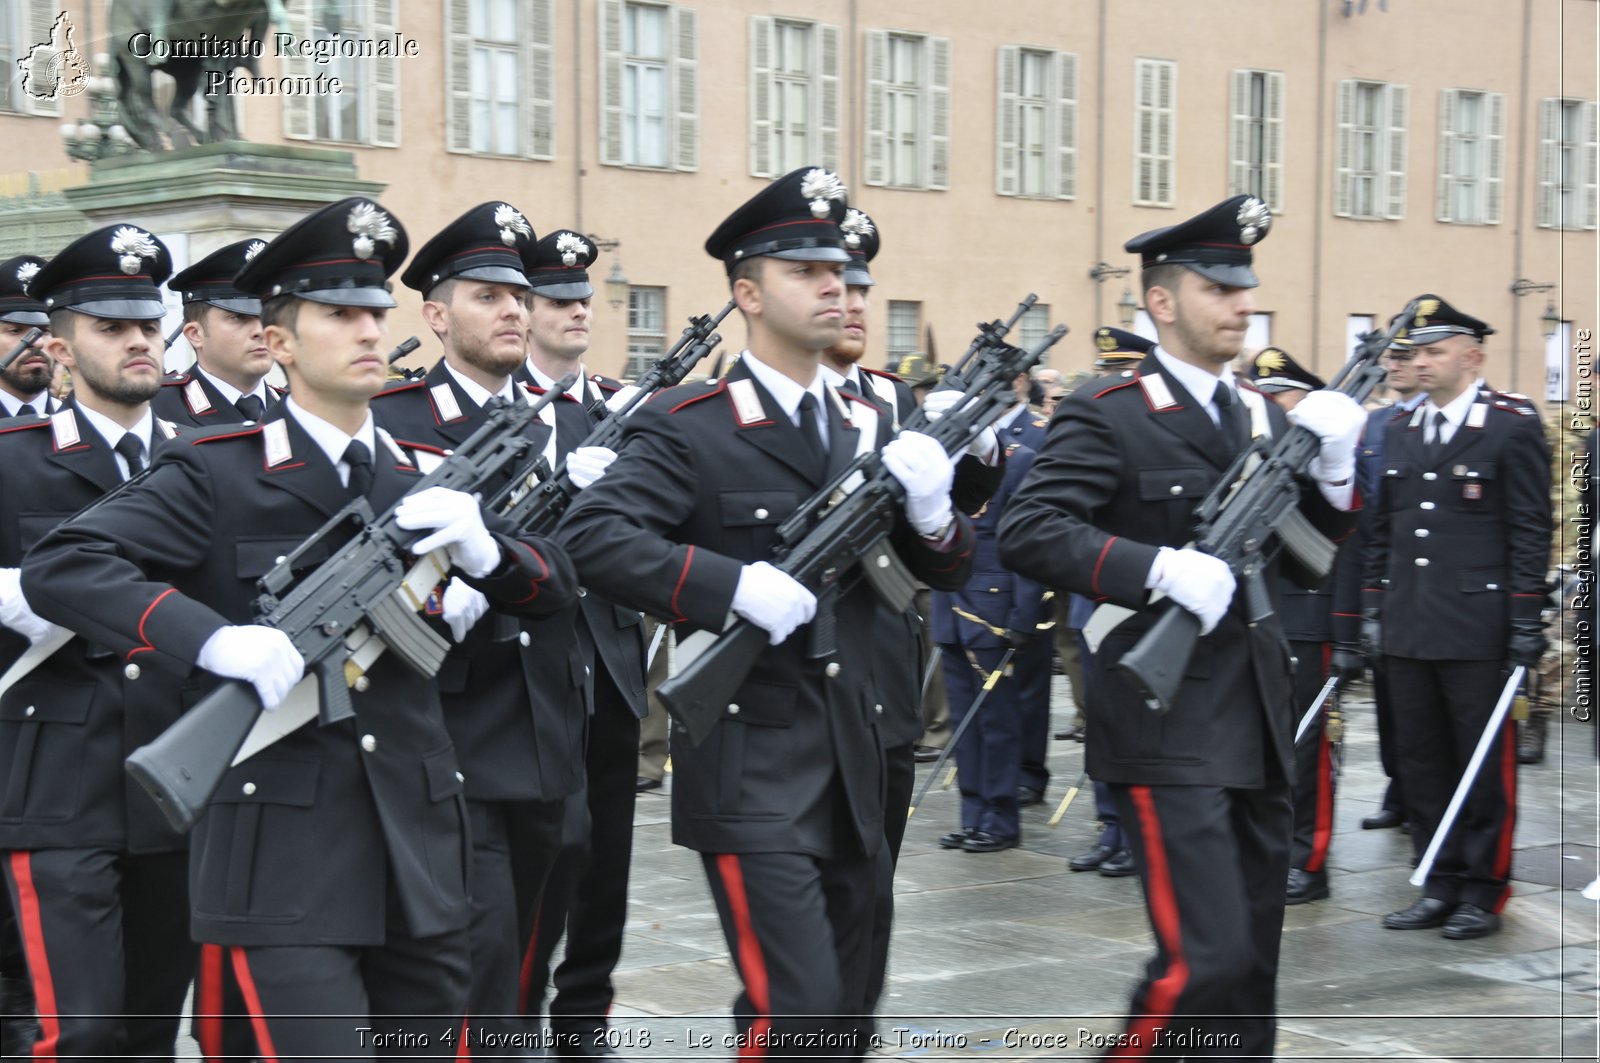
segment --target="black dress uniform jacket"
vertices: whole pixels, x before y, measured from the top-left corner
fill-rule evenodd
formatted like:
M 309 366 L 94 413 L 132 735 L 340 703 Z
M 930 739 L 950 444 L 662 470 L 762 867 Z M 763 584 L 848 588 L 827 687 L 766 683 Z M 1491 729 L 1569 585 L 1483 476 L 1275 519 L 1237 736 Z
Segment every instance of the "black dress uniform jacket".
M 229 945 L 379 945 L 385 940 L 386 903 L 396 899 L 409 932 L 420 937 L 460 930 L 468 918 L 466 812 L 460 772 L 434 687 L 391 656 L 375 663 L 366 692 L 352 692 L 355 718 L 325 727 L 310 723 L 228 771 L 192 838 L 190 876 L 195 939 Z M 113 649 L 122 659 L 187 678 L 203 644 L 221 625 L 251 623 L 257 579 L 350 500 L 332 462 L 281 406 L 260 424 L 206 433 L 166 450 L 146 481 L 54 532 L 37 547 L 24 570 L 24 588 L 49 618 Z M 502 608 L 546 609 L 564 602 L 574 589 L 571 569 L 561 552 L 498 537 L 510 561 L 476 585 Z M 422 477 L 411 457 L 379 435 L 369 499 L 375 511 L 385 510 Z M 316 552 L 304 560 L 311 567 L 327 556 Z
M 0 850 L 101 847 L 136 853 L 183 850 L 187 840 L 170 829 L 150 799 L 126 776 L 121 763 L 132 750 L 162 733 L 196 692 L 175 678 L 119 658 L 93 636 L 73 639 L 4 694 L 0 710 Z M 20 567 L 25 553 L 63 520 L 121 485 L 123 478 L 112 450 L 70 398 L 52 418 L 8 420 L 0 428 L 0 567 Z M 0 670 L 7 668 L 28 648 L 25 638 L 0 628 Z M 157 423 L 151 434 L 156 455 L 174 444 Z
M 459 645 L 454 641 L 437 678 L 448 726 L 462 761 L 469 766 L 466 794 L 474 800 L 515 801 L 554 801 L 575 792 L 583 785 L 584 702 L 585 663 L 573 633 L 578 606 L 575 598 L 555 611 L 517 617 L 515 637 L 501 639 L 511 631 L 497 631 L 493 613 L 478 622 Z M 372 407 L 376 420 L 403 445 L 435 453 L 455 449 L 481 425 L 488 415 L 461 389 L 441 359 L 424 380 L 393 387 L 375 397 Z M 535 418 L 526 432 L 542 448 L 551 429 Z M 442 401 L 434 389 L 447 388 L 451 400 Z
M 721 382 L 670 388 L 630 417 L 621 454 L 604 478 L 581 494 L 558 531 L 587 585 L 609 598 L 684 625 L 679 634 L 724 627 L 743 564 L 771 557 L 777 526 L 855 455 L 860 430 L 847 424 L 840 407 L 863 400 L 841 395 L 831 402 L 827 470 L 814 468 L 799 430 L 740 361 Z M 837 605 L 837 654 L 829 664 L 806 657 L 809 626 L 764 651 L 713 733 L 697 748 L 674 733 L 673 837 L 678 844 L 708 853 L 787 852 L 827 857 L 839 823 L 868 856 L 876 852 L 883 836 L 882 755 L 870 669 L 877 598 L 859 581 L 842 594 Z M 892 540 L 913 573 L 936 588 L 959 588 L 971 569 L 972 525 L 958 514 L 952 548 L 938 552 L 900 520 Z M 759 398 L 760 410 L 741 413 L 732 396 L 742 388 Z M 890 425 L 878 418 L 878 446 L 889 439 Z
M 1364 604 L 1381 608 L 1385 654 L 1427 660 L 1501 660 L 1505 657 L 1512 619 L 1538 619 L 1544 600 L 1552 522 L 1549 495 L 1549 450 L 1537 412 L 1524 398 L 1480 390 L 1465 420 L 1443 447 L 1424 442 L 1425 403 L 1391 420 L 1387 427 L 1372 534 L 1366 557 Z
M 1214 631 L 1197 641 L 1175 708 L 1166 714 L 1151 712 L 1135 689 L 1111 668 L 1155 621 L 1160 611 L 1147 608 L 1146 577 L 1160 546 L 1181 548 L 1193 538 L 1193 509 L 1221 476 L 1233 455 L 1206 411 L 1158 361 L 1075 391 L 1060 404 L 1030 475 L 1010 503 L 1001 523 L 1001 561 L 1051 586 L 1138 611 L 1105 636 L 1097 655 L 1104 694 L 1091 700 L 1087 770 L 1097 781 L 1153 785 L 1261 786 L 1267 759 L 1275 758 L 1285 778 L 1291 777 L 1293 727 L 1288 653 L 1277 616 L 1251 627 L 1245 620 L 1242 589 Z M 1301 509 L 1323 533 L 1338 539 L 1348 531 L 1351 519 L 1328 504 L 1315 486 L 1303 488 Z M 1275 439 L 1288 429 L 1283 411 L 1257 392 Z M 1269 589 L 1276 589 L 1276 565 L 1266 575 Z M 1257 697 L 1239 696 L 1254 687 Z
M 161 390 L 150 400 L 156 415 L 178 424 L 203 428 L 244 422 L 244 416 L 233 403 L 228 401 L 205 374 L 192 370 L 186 373 L 163 380 Z M 265 410 L 270 410 L 281 401 L 281 392 L 267 385 Z

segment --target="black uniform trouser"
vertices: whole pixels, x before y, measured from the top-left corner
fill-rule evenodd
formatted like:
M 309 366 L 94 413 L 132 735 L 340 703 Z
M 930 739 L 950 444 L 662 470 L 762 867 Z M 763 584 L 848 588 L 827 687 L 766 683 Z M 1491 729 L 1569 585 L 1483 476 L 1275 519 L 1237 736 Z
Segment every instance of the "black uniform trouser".
M 1047 763 L 1050 742 L 1051 690 L 1053 647 L 1051 639 L 1036 636 L 1027 646 L 1017 652 L 1012 663 L 1016 692 L 1022 715 L 1021 744 L 1021 784 L 1037 789 L 1042 795 L 1048 788 L 1050 774 Z M 952 702 L 961 700 L 959 696 L 951 692 Z M 953 705 L 952 714 L 961 710 Z
M 738 1056 L 860 1058 L 867 1052 L 872 1029 L 870 991 L 874 922 L 883 915 L 892 875 L 887 851 L 881 847 L 876 855 L 825 859 L 794 853 L 701 854 L 726 941 L 744 987 L 732 1006 L 737 1034 L 750 1048 Z
M 1397 714 L 1400 768 L 1413 827 L 1412 840 L 1418 857 L 1425 851 L 1493 711 L 1507 674 L 1501 661 L 1436 661 L 1386 656 L 1391 691 L 1404 710 Z M 1424 887 L 1424 895 L 1451 903 L 1470 903 L 1498 913 L 1510 896 L 1509 877 L 1516 791 L 1515 724 L 1508 714 L 1438 855 Z
M 1325 870 L 1332 833 L 1336 784 L 1333 768 L 1333 752 L 1325 724 L 1334 693 L 1326 702 L 1295 747 L 1294 820 L 1290 865 L 1313 873 Z M 1293 675 L 1294 722 L 1296 726 L 1315 700 L 1328 677 L 1331 648 L 1330 643 L 1293 640 L 1289 644 L 1296 663 Z
M 195 948 L 190 942 L 186 852 L 132 855 L 105 848 L 12 851 L 4 853 L 6 886 L 16 912 L 42 1032 L 34 1048 L 35 1057 L 77 1056 L 107 1058 L 124 1054 L 172 1059 L 186 992 L 195 970 Z
M 523 928 L 529 952 L 525 1014 L 537 1015 L 546 983 L 553 980 L 555 994 L 549 1005 L 551 1028 L 559 1034 L 578 1034 L 603 1028 L 615 994 L 611 976 L 622 954 L 631 855 L 640 723 L 603 664 L 596 658 L 594 681 L 594 717 L 590 720 L 586 748 L 587 787 L 581 798 L 586 807 L 587 829 L 563 838 L 558 858 L 532 924 Z M 550 960 L 565 932 L 566 952 L 551 979 Z
M 1405 798 L 1405 790 L 1401 776 L 1396 717 L 1397 710 L 1391 690 L 1385 663 L 1388 658 L 1379 658 L 1372 663 L 1371 671 L 1380 761 L 1383 770 L 1389 781 L 1380 807 L 1399 813 L 1406 822 L 1410 817 Z
M 1122 1045 L 1107 1058 L 1187 1057 L 1272 1058 L 1275 1035 L 1275 984 L 1283 918 L 1292 812 L 1288 782 L 1270 765 L 1268 786 L 1261 789 L 1234 789 L 1210 786 L 1145 786 L 1109 784 L 1123 827 L 1134 850 L 1157 950 L 1133 996 Z
M 915 758 L 915 743 L 885 749 L 886 769 L 886 784 L 884 822 L 885 836 L 889 849 L 891 866 L 896 865 L 906 829 L 909 810 L 915 784 L 916 765 Z
M 529 1026 L 520 1019 L 523 954 L 519 932 L 525 913 L 536 909 L 559 852 L 564 801 L 492 801 L 468 799 L 473 857 L 470 937 L 471 980 L 468 1004 L 472 1027 L 500 1034 L 527 1033 Z M 514 1041 L 499 1041 L 474 1047 L 475 1055 L 521 1054 Z
M 417 938 L 404 928 L 398 900 L 390 891 L 385 944 L 378 946 L 229 946 L 222 952 L 240 987 L 264 1060 L 280 1063 L 348 1057 L 408 1056 L 453 1057 L 460 1051 L 469 989 L 470 945 L 463 932 Z

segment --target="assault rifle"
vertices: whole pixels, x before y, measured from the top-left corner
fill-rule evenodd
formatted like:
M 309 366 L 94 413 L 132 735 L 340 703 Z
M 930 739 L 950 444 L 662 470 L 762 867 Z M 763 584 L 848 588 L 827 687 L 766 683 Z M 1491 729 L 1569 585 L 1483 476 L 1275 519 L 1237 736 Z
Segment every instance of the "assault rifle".
M 1274 442 L 1257 439 L 1241 453 L 1196 509 L 1195 548 L 1228 562 L 1244 593 L 1250 623 L 1255 624 L 1273 613 L 1264 572 L 1281 544 L 1308 571 L 1322 577 L 1330 570 L 1337 550 L 1298 511 L 1301 478 L 1322 445 L 1316 434 L 1296 424 Z M 1198 617 L 1170 602 L 1152 626 L 1113 667 L 1140 690 L 1151 710 L 1163 713 L 1171 709 L 1201 630 Z M 1387 375 L 1379 360 L 1401 330 L 1410 325 L 1417 308 L 1416 299 L 1384 331 L 1372 330 L 1362 335 L 1354 353 L 1329 386 L 1361 404 Z
M 859 456 L 789 516 L 777 529 L 779 543 L 771 562 L 818 595 L 807 655 L 818 659 L 833 653 L 833 608 L 842 590 L 841 579 L 859 563 L 863 574 L 889 609 L 902 612 L 914 598 L 915 580 L 887 543 L 903 504 L 905 490 L 873 450 Z M 679 644 L 680 659 L 701 650 L 683 669 L 656 688 L 658 697 L 696 746 L 710 733 L 770 640 L 766 631 L 743 619 L 735 619 L 722 633 L 699 632 Z M 1068 332 L 1060 325 L 1029 351 L 1002 343 L 1010 323 L 980 325 L 980 336 L 963 360 L 970 372 L 961 389 L 963 400 L 933 421 L 920 409 L 905 421 L 902 430 L 919 431 L 936 439 L 950 455 L 960 453 L 977 434 L 1017 401 L 1012 383 Z M 1031 295 L 1011 321 L 1017 320 L 1031 304 Z
M 43 334 L 43 329 L 39 327 L 33 327 L 21 338 L 17 344 L 0 362 L 0 373 L 6 372 Z
M 365 667 L 386 647 L 422 676 L 433 676 L 442 663 L 449 645 L 417 615 L 429 594 L 451 567 L 441 550 L 416 559 L 410 545 L 429 533 L 400 528 L 395 519 L 397 503 L 375 519 L 368 499 L 356 498 L 260 579 L 255 622 L 287 633 L 316 680 L 321 725 L 332 724 L 355 714 L 349 689 L 366 690 Z M 196 822 L 264 711 L 252 684 L 239 680 L 226 680 L 152 741 L 127 757 L 126 770 L 152 797 L 175 830 L 186 831 Z M 447 459 L 416 483 L 409 495 L 436 486 L 472 493 L 486 490 L 525 465 L 535 442 L 523 432 L 542 408 L 576 382 L 571 373 L 537 403 L 498 407 Z M 300 560 L 314 551 L 332 551 L 332 556 L 296 583 L 293 571 Z
M 712 330 L 737 306 L 732 299 L 714 316 L 699 315 L 691 318 L 678 341 L 636 381 L 637 391 L 596 425 L 579 446 L 616 448 L 622 437 L 626 417 L 658 391 L 679 384 L 699 360 L 720 343 L 720 336 Z M 516 478 L 486 502 L 485 510 L 499 514 L 517 534 L 550 535 L 578 492 L 566 470 L 565 459 L 549 475 L 543 475 L 542 459 L 539 468 L 532 471 L 532 476 Z

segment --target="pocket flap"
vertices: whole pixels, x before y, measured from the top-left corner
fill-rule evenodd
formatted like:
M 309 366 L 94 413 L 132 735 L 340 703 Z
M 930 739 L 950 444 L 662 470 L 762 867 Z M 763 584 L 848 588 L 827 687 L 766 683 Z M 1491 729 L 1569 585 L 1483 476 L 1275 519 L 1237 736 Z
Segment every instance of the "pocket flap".
M 57 513 L 55 514 L 22 514 L 17 517 L 20 549 L 25 552 L 38 542 L 57 526 L 69 517 L 71 513 Z
M 428 783 L 430 800 L 436 802 L 441 801 L 462 792 L 464 785 L 464 777 L 460 770 L 454 750 L 449 749 L 422 758 Z
M 254 757 L 232 769 L 219 787 L 212 801 L 225 804 L 247 804 L 254 803 L 303 807 L 312 807 L 315 802 L 320 766 L 317 761 L 269 759 Z
M 1452 464 L 1450 471 L 1451 477 L 1456 480 L 1491 480 L 1495 478 L 1496 462 L 1492 461 L 1465 461 Z
M 1171 468 L 1143 470 L 1139 474 L 1139 496 L 1142 501 L 1153 501 L 1171 499 L 1191 499 L 1203 496 L 1209 488 L 1213 478 L 1205 469 L 1198 467 L 1177 467 Z
M 302 544 L 303 539 L 274 537 L 270 538 L 242 538 L 236 541 L 236 574 L 243 579 L 256 579 L 264 575 Z M 327 558 L 329 549 L 323 542 L 307 551 L 296 566 L 297 571 L 313 567 Z
M 25 680 L 16 685 L 0 703 L 0 721 L 82 724 L 86 723 L 95 693 L 95 686 L 91 684 L 66 685 L 58 683 L 30 682 Z
M 758 682 L 748 682 L 739 688 L 734 701 L 724 708 L 722 719 L 757 726 L 788 728 L 793 725 L 796 710 L 797 690 L 792 687 L 771 685 Z
M 1382 477 L 1388 478 L 1402 479 L 1408 477 L 1411 472 L 1410 464 L 1406 462 L 1389 462 L 1382 467 Z
M 1459 590 L 1466 593 L 1483 592 L 1499 592 L 1507 589 L 1505 572 L 1497 569 L 1475 569 L 1463 571 L 1460 576 Z
M 794 491 L 764 489 L 760 490 L 730 490 L 719 493 L 722 525 L 730 527 L 775 526 L 788 517 L 798 505 L 798 496 Z

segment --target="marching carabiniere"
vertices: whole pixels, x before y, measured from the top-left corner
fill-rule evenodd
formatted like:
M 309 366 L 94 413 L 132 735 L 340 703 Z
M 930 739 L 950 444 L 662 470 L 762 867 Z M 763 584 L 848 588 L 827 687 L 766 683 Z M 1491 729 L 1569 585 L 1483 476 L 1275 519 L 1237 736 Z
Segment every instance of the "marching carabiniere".
M 1001 561 L 1046 585 L 1085 594 L 1132 612 L 1100 640 L 1087 741 L 1087 772 L 1108 784 L 1136 858 L 1158 951 L 1135 995 L 1117 1056 L 1170 1055 L 1178 1042 L 1192 1055 L 1271 1056 L 1274 1042 L 1274 994 L 1290 839 L 1291 676 L 1279 622 L 1272 616 L 1251 624 L 1227 562 L 1189 547 L 1195 508 L 1254 434 L 1283 435 L 1286 415 L 1253 389 L 1237 386 L 1229 369 L 1243 342 L 1253 304 L 1252 247 L 1267 234 L 1271 214 L 1260 200 L 1239 195 L 1177 225 L 1143 234 L 1124 246 L 1143 257 L 1143 294 L 1161 343 L 1139 366 L 1077 390 L 1059 406 L 1030 476 L 1012 500 L 1000 531 Z M 1295 419 L 1322 440 L 1299 509 L 1318 527 L 1341 536 L 1349 526 L 1355 439 L 1365 415 L 1348 396 L 1324 391 L 1303 401 Z M 1117 665 L 1169 606 L 1151 607 L 1153 590 L 1198 618 L 1201 636 L 1168 712 L 1158 715 Z
M 890 424 L 862 399 L 825 387 L 817 371 L 820 352 L 837 343 L 842 333 L 845 188 L 833 173 L 802 168 L 774 182 L 727 218 L 706 242 L 707 253 L 726 264 L 734 297 L 749 326 L 749 346 L 719 383 L 670 388 L 631 416 L 621 453 L 604 478 L 581 494 L 559 530 L 587 586 L 614 600 L 697 630 L 722 631 L 734 615 L 768 632 L 770 643 L 701 746 L 674 730 L 673 840 L 699 852 L 744 990 L 733 1007 L 741 1041 L 754 1053 L 859 1055 L 865 1052 L 867 976 L 874 917 L 890 879 L 883 819 L 883 754 L 871 671 L 877 600 L 869 585 L 846 572 L 836 606 L 832 657 L 812 658 L 814 595 L 770 562 L 778 525 L 862 451 L 881 447 L 882 462 L 906 488 L 904 515 L 890 538 L 912 571 L 934 587 L 959 587 L 970 569 L 971 525 L 949 503 L 953 464 L 937 440 L 912 432 L 889 441 Z
M 405 230 L 378 203 L 353 197 L 320 209 L 276 237 L 235 279 L 240 290 L 262 298 L 266 342 L 291 382 L 292 396 L 257 423 L 204 433 L 167 450 L 146 480 L 60 528 L 31 554 L 23 588 L 49 605 L 48 612 L 132 664 L 201 682 L 200 672 L 250 683 L 266 710 L 257 726 L 269 728 L 301 678 L 305 663 L 285 632 L 253 623 L 258 579 L 288 554 L 313 567 L 328 555 L 296 548 L 358 496 L 383 513 L 422 479 L 415 456 L 374 425 L 368 402 L 385 384 L 387 278 L 406 255 Z M 461 773 L 434 684 L 391 655 L 376 660 L 349 692 L 354 715 L 326 726 L 310 719 L 228 770 L 192 836 L 193 937 L 222 947 L 244 993 L 262 1058 L 363 1054 L 380 1038 L 402 1036 L 417 1054 L 454 1055 L 469 986 L 468 824 Z M 409 496 L 394 514 L 400 526 L 428 533 L 411 548 L 420 554 L 443 550 L 453 571 L 504 609 L 535 613 L 562 608 L 575 590 L 570 565 L 559 550 L 487 531 L 476 499 L 438 487 Z M 424 1015 L 431 1034 L 415 1036 Z
M 1417 854 L 1423 855 L 1491 715 L 1511 664 L 1535 668 L 1546 647 L 1541 617 L 1552 528 L 1549 451 L 1537 410 L 1524 397 L 1494 392 L 1481 384 L 1483 340 L 1495 330 L 1435 295 L 1423 295 L 1408 329 L 1424 403 L 1388 421 L 1363 589 L 1364 643 L 1380 654 L 1393 700 L 1402 781 Z M 1439 928 L 1447 939 L 1477 938 L 1497 931 L 1508 895 L 1516 778 L 1514 723 L 1507 718 L 1432 868 L 1418 902 L 1383 919 L 1389 929 Z
M 186 839 L 172 831 L 122 771 L 123 757 L 172 723 L 192 690 L 181 690 L 179 679 L 116 657 L 102 639 L 86 634 L 59 648 L 0 697 L 0 840 L 8 889 L 20 923 L 41 1024 L 35 1055 L 106 1057 L 127 1053 L 171 1058 L 186 987 L 194 972 L 195 953 L 187 938 Z M 51 316 L 44 354 L 74 370 L 76 393 L 47 419 L 18 419 L 0 430 L 0 620 L 9 628 L 0 647 L 0 666 L 12 666 L 28 647 L 60 631 L 29 610 L 42 596 L 22 593 L 19 583 L 23 555 L 59 523 L 136 475 L 173 440 L 174 428 L 151 414 L 150 399 L 160 387 L 162 349 L 160 284 L 172 270 L 168 249 L 150 232 L 131 224 L 98 229 L 70 244 L 28 281 L 29 293 Z
M 257 238 L 227 244 L 171 278 L 168 288 L 182 295 L 184 322 L 182 333 L 196 354 L 197 362 L 188 372 L 168 379 L 152 403 L 159 414 L 177 423 L 202 427 L 259 420 L 281 398 L 264 380 L 274 363 L 263 337 L 260 300 L 235 288 L 232 280 L 267 243 Z

